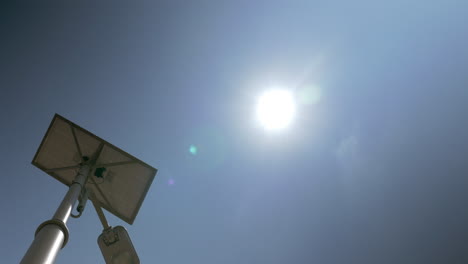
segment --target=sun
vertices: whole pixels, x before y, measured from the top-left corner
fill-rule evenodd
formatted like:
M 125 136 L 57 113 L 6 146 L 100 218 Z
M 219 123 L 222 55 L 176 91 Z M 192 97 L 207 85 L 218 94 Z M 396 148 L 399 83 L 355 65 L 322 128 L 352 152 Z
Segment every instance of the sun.
M 293 95 L 290 91 L 282 89 L 272 89 L 274 90 L 269 90 L 263 93 L 259 98 L 256 111 L 256 115 L 258 120 L 263 127 L 268 130 L 280 130 L 285 128 L 289 126 L 293 119 L 296 111 L 296 107 Z

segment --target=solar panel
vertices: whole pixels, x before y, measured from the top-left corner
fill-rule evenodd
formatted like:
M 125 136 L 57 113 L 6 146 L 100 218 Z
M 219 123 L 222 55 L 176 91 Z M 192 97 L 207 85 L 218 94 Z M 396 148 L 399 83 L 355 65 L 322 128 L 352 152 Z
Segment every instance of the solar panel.
M 37 167 L 69 187 L 77 174 L 82 158 L 96 160 L 90 173 L 86 187 L 92 200 L 98 205 L 128 223 L 133 224 L 148 190 L 156 174 L 156 169 L 93 134 L 61 116 L 56 114 L 53 119 L 32 162 Z

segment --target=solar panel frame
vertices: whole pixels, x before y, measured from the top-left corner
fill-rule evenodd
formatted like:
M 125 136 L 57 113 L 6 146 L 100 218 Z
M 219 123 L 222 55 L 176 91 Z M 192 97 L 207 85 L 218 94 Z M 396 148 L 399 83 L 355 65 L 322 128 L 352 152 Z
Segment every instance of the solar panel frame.
M 32 164 L 64 184 L 70 186 L 72 182 L 68 182 L 56 172 L 61 168 L 47 168 L 41 165 L 38 159 L 41 155 L 45 145 L 50 136 L 53 132 L 54 126 L 58 121 L 62 121 L 70 126 L 72 132 L 75 139 L 76 139 L 75 131 L 80 131 L 86 135 L 98 140 L 102 144 L 122 154 L 143 167 L 148 169 L 150 174 L 142 193 L 134 208 L 133 213 L 128 217 L 120 213 L 109 205 L 104 204 L 90 195 L 90 199 L 94 200 L 96 204 L 100 206 L 124 221 L 132 225 L 139 211 L 149 189 L 157 173 L 157 169 L 140 160 L 103 139 L 70 121 L 59 114 L 55 114 L 37 150 L 32 161 Z M 74 170 L 79 167 L 79 163 L 64 170 Z M 75 141 L 78 147 L 79 149 L 79 144 Z M 91 174 L 89 178 L 93 179 Z M 100 159 L 96 156 L 96 160 Z M 138 175 L 134 176 L 138 178 Z

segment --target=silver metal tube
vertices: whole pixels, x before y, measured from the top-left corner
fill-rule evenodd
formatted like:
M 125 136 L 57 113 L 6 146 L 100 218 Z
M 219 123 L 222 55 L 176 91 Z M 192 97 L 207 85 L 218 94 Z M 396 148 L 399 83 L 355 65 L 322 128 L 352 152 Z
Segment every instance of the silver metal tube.
M 85 184 L 90 170 L 90 165 L 82 165 L 80 169 L 62 202 L 59 206 L 52 219 L 41 224 L 36 232 L 36 235 L 31 245 L 21 261 L 20 264 L 53 264 L 60 249 L 64 247 L 68 239 L 68 231 L 66 227 L 66 223 L 69 217 L 74 205 L 78 198 L 82 188 Z
M 59 227 L 55 225 L 51 224 L 44 226 L 41 230 L 36 236 L 33 242 L 27 252 L 22 259 L 21 264 L 50 264 L 54 263 L 56 257 L 58 252 L 61 248 L 63 244 L 65 236 L 63 232 Z

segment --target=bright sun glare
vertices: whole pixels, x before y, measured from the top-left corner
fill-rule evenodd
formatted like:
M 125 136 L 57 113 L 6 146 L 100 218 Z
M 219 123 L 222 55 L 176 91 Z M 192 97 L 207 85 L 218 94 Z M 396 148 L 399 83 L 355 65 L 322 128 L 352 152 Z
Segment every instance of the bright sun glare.
M 269 90 L 262 94 L 259 99 L 257 106 L 257 117 L 262 126 L 268 130 L 279 130 L 287 127 L 291 122 L 294 116 L 295 112 L 295 104 L 294 99 L 292 93 L 286 90 Z

